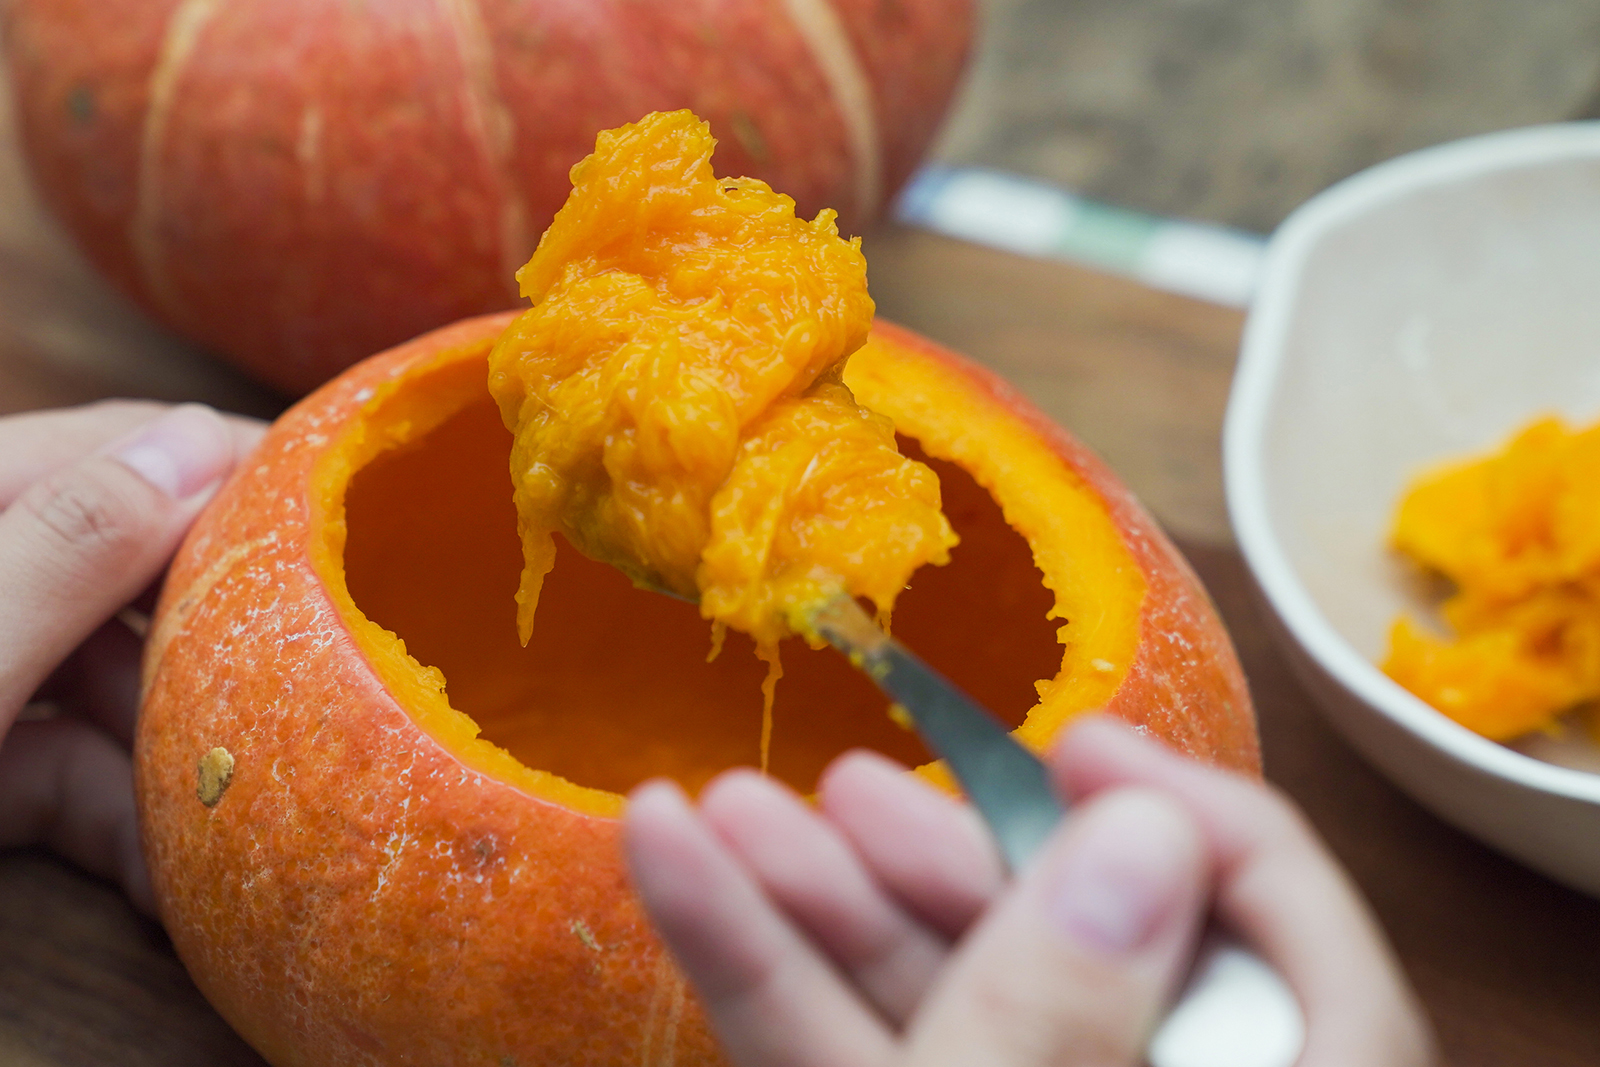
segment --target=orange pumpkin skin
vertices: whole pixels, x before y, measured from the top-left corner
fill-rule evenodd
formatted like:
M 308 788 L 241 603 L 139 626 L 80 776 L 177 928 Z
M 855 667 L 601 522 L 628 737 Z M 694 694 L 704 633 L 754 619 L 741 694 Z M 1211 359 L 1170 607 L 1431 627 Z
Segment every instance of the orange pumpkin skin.
M 593 148 L 595 134 L 653 111 L 688 107 L 709 120 L 719 140 L 718 173 L 756 176 L 793 195 L 807 217 L 826 205 L 839 208 L 845 232 L 859 232 L 910 173 L 934 134 L 965 62 L 973 20 L 971 0 L 697 0 L 642 4 L 616 0 L 393 0 L 370 5 L 306 0 L 20 0 L 7 6 L 5 39 L 24 146 L 40 193 L 92 259 L 117 285 L 169 325 L 276 387 L 303 393 L 361 357 L 443 323 L 515 304 L 513 276 L 570 190 L 566 171 Z
M 307 488 L 315 466 L 372 395 L 452 351 L 485 351 L 511 317 L 496 314 L 441 329 L 362 363 L 309 397 L 281 419 L 196 525 L 171 568 L 146 651 L 144 704 L 135 747 L 136 787 L 144 842 L 163 922 L 197 985 L 231 1024 L 274 1065 L 721 1063 L 704 1018 L 631 895 L 620 853 L 617 817 L 551 802 L 470 765 L 425 731 L 383 682 L 311 562 L 315 511 Z M 1108 707 L 1184 752 L 1255 774 L 1260 764 L 1250 700 L 1228 639 L 1194 576 L 1144 512 L 1101 463 L 996 377 L 904 331 L 881 323 L 874 336 L 889 359 L 913 356 L 1017 416 L 1100 496 L 1145 578 L 1138 649 Z M 224 788 L 197 786 L 197 769 L 215 747 L 234 761 Z

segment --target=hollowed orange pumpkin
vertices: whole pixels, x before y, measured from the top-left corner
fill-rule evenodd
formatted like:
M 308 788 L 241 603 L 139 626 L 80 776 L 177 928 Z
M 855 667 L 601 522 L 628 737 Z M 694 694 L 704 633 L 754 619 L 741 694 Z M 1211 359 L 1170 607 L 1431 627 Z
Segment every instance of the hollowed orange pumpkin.
M 148 856 L 164 922 L 198 985 L 230 1022 L 274 1064 L 694 1064 L 718 1059 L 705 1022 L 629 891 L 617 841 L 622 791 L 650 775 L 671 774 L 692 789 L 723 768 L 757 759 L 763 669 L 739 634 L 714 663 L 705 662 L 709 629 L 693 606 L 634 589 L 622 575 L 560 546 L 526 649 L 517 640 L 514 593 L 522 561 L 505 467 L 511 441 L 485 388 L 488 351 L 510 316 L 488 316 L 432 333 L 358 365 L 292 409 L 204 515 L 174 563 L 147 648 L 145 705 L 136 746 L 137 789 Z M 1102 706 L 1194 756 L 1253 772 L 1259 764 L 1252 712 L 1227 635 L 1190 571 L 1140 507 L 1095 458 L 992 375 L 900 329 L 880 323 L 844 376 L 859 401 L 892 419 L 906 449 L 940 474 L 945 510 L 961 539 L 948 567 L 920 570 L 896 607 L 895 633 L 1042 747 L 1074 714 Z M 926 765 L 927 753 L 884 715 L 884 700 L 838 656 L 789 641 L 772 745 L 772 773 L 806 791 L 830 758 L 858 744 Z

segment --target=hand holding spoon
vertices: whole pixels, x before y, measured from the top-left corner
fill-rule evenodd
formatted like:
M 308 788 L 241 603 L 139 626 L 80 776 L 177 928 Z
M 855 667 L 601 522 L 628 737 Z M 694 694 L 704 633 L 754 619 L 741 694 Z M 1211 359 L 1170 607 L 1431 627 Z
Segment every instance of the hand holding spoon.
M 839 595 L 823 603 L 804 621 L 907 711 L 926 744 L 947 763 L 995 837 L 1009 871 L 1020 871 L 1054 829 L 1065 811 L 1049 782 L 1047 768 L 993 717 L 876 626 L 850 597 Z M 1283 979 L 1256 954 L 1215 929 L 1205 938 L 1186 986 L 1152 1038 L 1146 1054 L 1149 1067 L 1293 1067 L 1304 1044 L 1304 1016 Z

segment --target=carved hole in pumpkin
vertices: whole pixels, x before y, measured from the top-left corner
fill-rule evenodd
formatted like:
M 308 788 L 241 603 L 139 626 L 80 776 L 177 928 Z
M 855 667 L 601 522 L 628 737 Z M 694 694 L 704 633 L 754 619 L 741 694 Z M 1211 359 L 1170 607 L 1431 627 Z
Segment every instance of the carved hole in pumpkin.
M 532 639 L 525 649 L 516 642 L 513 597 L 521 564 L 507 465 L 510 437 L 489 398 L 470 404 L 419 440 L 381 455 L 354 476 L 346 494 L 348 529 L 345 563 L 349 592 L 362 612 L 403 639 L 412 657 L 445 673 L 449 702 L 478 722 L 484 736 L 526 764 L 586 786 L 622 792 L 652 775 L 671 775 L 693 791 L 722 769 L 757 762 L 763 669 L 746 637 L 731 633 L 719 660 L 706 664 L 710 628 L 692 605 L 634 589 L 620 573 L 559 544 L 557 565 L 546 581 Z M 942 461 L 930 461 L 940 475 L 946 511 L 962 540 L 947 568 L 922 568 L 896 606 L 894 633 L 1015 727 L 1037 700 L 1033 682 L 1056 674 L 1062 654 L 1047 614 L 1053 602 L 1023 538 L 1004 524 L 998 505 L 963 469 Z M 771 773 L 807 792 L 828 762 L 849 747 L 869 746 L 914 766 L 931 758 L 915 736 L 889 721 L 884 698 L 839 655 L 792 640 L 783 644 L 784 677 L 777 690 Z M 913 441 L 901 438 L 907 452 L 925 459 Z

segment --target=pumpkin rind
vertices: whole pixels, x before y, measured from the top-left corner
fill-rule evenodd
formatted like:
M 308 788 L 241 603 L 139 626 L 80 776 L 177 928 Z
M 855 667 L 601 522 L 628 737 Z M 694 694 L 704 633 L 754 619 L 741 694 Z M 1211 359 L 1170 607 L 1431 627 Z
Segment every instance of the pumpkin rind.
M 991 371 L 912 332 L 880 319 L 874 326 L 874 342 L 923 354 L 960 377 L 966 386 L 1031 429 L 1100 498 L 1147 583 L 1140 610 L 1136 657 L 1104 709 L 1193 757 L 1257 776 L 1260 772 L 1259 743 L 1247 683 L 1230 640 L 1207 593 L 1190 566 L 1138 500 L 1097 455 L 1046 416 L 1011 385 Z M 863 403 L 890 412 L 878 397 L 857 389 Z
M 298 405 L 278 423 L 193 529 L 169 574 L 145 657 L 146 697 L 136 743 L 136 786 L 144 841 L 163 920 L 198 986 L 226 1018 L 274 1064 L 580 1064 L 720 1062 L 705 1021 L 633 899 L 621 860 L 614 804 L 567 803 L 542 779 L 501 772 L 506 765 L 452 751 L 401 702 L 358 638 L 318 568 L 313 474 L 373 397 L 420 369 L 486 350 L 510 318 L 503 314 L 471 320 L 422 337 L 361 364 Z M 897 352 L 947 376 L 974 399 L 1015 416 L 1100 496 L 1144 578 L 1136 654 L 1108 706 L 1191 754 L 1253 772 L 1259 765 L 1248 695 L 1222 627 L 1180 556 L 1102 465 L 995 377 L 902 330 L 880 323 L 869 346 L 892 365 Z M 202 766 L 220 747 L 232 762 L 225 784 L 200 796 Z

